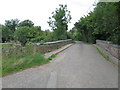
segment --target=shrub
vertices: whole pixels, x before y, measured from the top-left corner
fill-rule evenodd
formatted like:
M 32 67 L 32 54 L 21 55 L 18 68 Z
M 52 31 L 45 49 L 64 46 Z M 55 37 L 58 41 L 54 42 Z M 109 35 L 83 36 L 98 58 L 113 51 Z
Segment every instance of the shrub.
M 15 40 L 18 40 L 21 44 L 22 46 L 26 46 L 25 45 L 29 39 L 30 28 L 28 27 L 20 27 L 15 31 L 14 36 Z

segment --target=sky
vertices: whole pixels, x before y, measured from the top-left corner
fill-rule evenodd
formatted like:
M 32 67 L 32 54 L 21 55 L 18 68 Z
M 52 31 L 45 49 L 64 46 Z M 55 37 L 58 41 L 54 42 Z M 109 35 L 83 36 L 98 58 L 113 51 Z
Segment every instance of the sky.
M 0 24 L 4 24 L 5 22 L 5 20 L 16 19 L 16 18 L 20 20 L 21 21 L 28 19 L 32 21 L 35 25 L 36 26 L 41 26 L 42 30 L 50 29 L 49 25 L 48 25 L 47 21 L 49 21 L 49 17 L 53 16 L 52 15 L 51 13 L 55 11 L 56 8 L 59 8 L 59 4 L 65 4 L 63 5 L 67 4 L 67 9 L 72 13 L 70 13 L 72 17 L 71 23 L 69 23 L 68 28 L 69 30 L 73 27 L 75 22 L 77 22 L 80 18 L 81 17 L 88 14 L 88 12 L 93 10 L 96 7 L 91 4 L 93 4 L 98 0 L 1 0 L 0 5 L 0 13 L 1 11 L 0 18 Z

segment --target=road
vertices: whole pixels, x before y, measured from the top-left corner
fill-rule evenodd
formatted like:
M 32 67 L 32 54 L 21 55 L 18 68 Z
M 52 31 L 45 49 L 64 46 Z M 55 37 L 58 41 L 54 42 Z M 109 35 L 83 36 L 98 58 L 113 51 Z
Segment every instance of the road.
M 50 63 L 40 66 L 24 70 L 25 71 L 18 72 L 14 74 L 3 77 L 2 81 L 3 83 L 3 88 L 117 88 L 118 86 L 118 70 L 117 66 L 114 65 L 107 61 L 99 54 L 94 46 L 82 43 L 78 43 L 76 44 L 75 44 L 70 47 L 57 55 L 57 57 L 53 59 Z

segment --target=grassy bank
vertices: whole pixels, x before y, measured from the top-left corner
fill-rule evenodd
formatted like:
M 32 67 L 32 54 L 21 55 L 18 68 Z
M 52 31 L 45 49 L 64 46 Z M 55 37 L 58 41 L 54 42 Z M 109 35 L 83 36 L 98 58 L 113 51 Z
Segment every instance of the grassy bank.
M 44 56 L 40 53 L 42 52 L 36 51 L 36 49 L 34 47 L 29 45 L 24 47 L 18 46 L 5 46 L 4 44 L 3 48 L 4 48 L 2 51 L 2 76 L 4 76 L 18 71 L 23 70 L 27 68 L 28 68 L 39 65 L 47 63 L 49 60 L 49 59 L 44 58 Z
M 2 61 L 2 76 L 12 73 L 18 71 L 28 68 L 39 65 L 47 63 L 49 60 L 44 58 L 41 54 L 37 53 L 38 54 L 32 55 L 21 57 L 14 57 L 8 58 Z
M 68 44 L 69 43 L 58 43 L 60 44 L 46 45 L 35 46 L 31 45 L 26 45 L 25 47 L 21 47 L 23 46 L 12 44 L 14 45 L 10 44 L 11 45 L 4 44 L 6 45 L 2 46 L 2 75 L 0 76 L 4 76 L 18 71 L 23 70 L 27 68 L 29 68 L 35 66 L 36 66 L 47 63 L 51 60 L 57 56 L 55 55 L 54 54 L 47 58 L 48 59 L 44 58 L 44 54 L 47 52 L 51 52 L 52 51 Z

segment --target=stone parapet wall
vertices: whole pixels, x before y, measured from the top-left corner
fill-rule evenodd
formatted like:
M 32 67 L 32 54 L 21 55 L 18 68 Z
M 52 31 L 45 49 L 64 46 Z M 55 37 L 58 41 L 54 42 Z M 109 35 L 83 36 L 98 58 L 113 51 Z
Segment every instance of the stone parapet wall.
M 65 45 L 72 43 L 72 40 L 70 39 L 66 40 L 61 40 L 52 42 L 40 43 L 33 43 L 33 45 L 28 45 L 24 47 L 23 48 L 20 44 L 10 43 L 0 43 L 0 45 L 2 45 L 2 47 L 0 47 L 0 49 L 2 52 L 2 57 L 8 57 L 13 55 L 14 56 L 20 56 L 24 54 L 25 55 L 31 53 L 43 53 L 50 52 L 59 48 Z
M 39 52 L 45 53 L 51 51 L 52 51 L 66 45 L 72 43 L 72 40 L 70 39 L 68 40 L 62 40 L 53 42 L 41 43 L 43 44 L 39 43 L 34 43 L 34 47 L 36 50 L 37 51 L 41 51 Z
M 118 45 L 112 44 L 111 42 L 102 40 L 96 40 L 96 44 L 98 45 L 107 51 L 113 56 L 120 60 L 120 46 Z

